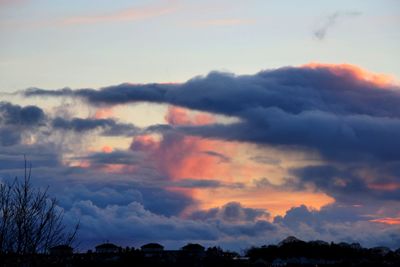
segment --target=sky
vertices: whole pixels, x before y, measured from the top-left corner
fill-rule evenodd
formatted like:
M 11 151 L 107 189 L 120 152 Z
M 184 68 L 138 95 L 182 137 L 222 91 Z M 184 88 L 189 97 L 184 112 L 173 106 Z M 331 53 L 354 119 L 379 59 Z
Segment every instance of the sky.
M 23 174 L 24 154 L 32 164 L 33 182 L 38 187 L 49 187 L 49 192 L 57 198 L 68 227 L 80 220 L 79 249 L 85 250 L 107 240 L 120 245 L 138 247 L 149 242 L 160 242 L 168 248 L 178 248 L 189 242 L 241 251 L 251 246 L 275 243 L 290 235 L 306 240 L 321 240 L 339 242 L 358 242 L 367 247 L 380 246 L 400 248 L 400 64 L 398 59 L 400 43 L 400 2 L 393 0 L 312 1 L 185 1 L 33 0 L 0 0 L 0 182 Z

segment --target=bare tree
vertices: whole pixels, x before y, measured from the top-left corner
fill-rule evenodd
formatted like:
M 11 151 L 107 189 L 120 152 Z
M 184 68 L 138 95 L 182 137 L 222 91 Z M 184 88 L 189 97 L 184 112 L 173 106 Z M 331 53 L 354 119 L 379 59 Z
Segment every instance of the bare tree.
M 25 168 L 24 179 L 21 180 L 16 177 L 13 182 L 7 182 L 0 184 L 0 253 L 14 253 L 22 255 L 46 252 L 50 247 L 61 244 L 71 245 L 75 238 L 79 223 L 74 228 L 71 232 L 67 231 L 66 227 L 63 223 L 63 211 L 57 205 L 57 199 L 49 197 L 48 188 L 44 189 L 36 188 L 32 187 L 31 181 L 31 167 L 27 168 L 25 159 Z

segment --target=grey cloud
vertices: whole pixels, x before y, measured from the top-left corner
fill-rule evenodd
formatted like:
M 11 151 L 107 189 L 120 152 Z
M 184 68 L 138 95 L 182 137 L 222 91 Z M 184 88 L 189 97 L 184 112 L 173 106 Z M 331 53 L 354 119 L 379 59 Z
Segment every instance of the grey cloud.
M 163 243 L 172 241 L 176 243 L 191 241 L 204 242 L 213 242 L 217 243 L 227 237 L 236 240 L 263 235 L 267 233 L 271 233 L 278 229 L 271 223 L 264 220 L 238 222 L 228 221 L 208 221 L 185 219 L 172 216 L 167 217 L 149 211 L 141 204 L 134 201 L 125 205 L 108 205 L 104 207 L 99 207 L 91 201 L 88 200 L 84 201 L 77 201 L 66 213 L 66 217 L 73 222 L 73 218 L 80 218 L 81 225 L 82 239 L 85 240 L 86 245 L 93 245 L 102 240 L 110 238 L 111 235 L 119 244 L 128 245 L 132 245 L 132 242 L 148 242 L 148 240 L 154 240 Z
M 319 239 L 337 242 L 359 242 L 364 246 L 387 246 L 393 248 L 397 248 L 400 244 L 400 229 L 398 225 L 388 226 L 369 221 L 368 209 L 361 207 L 339 203 L 335 203 L 326 206 L 319 210 L 313 210 L 308 208 L 303 205 L 298 207 L 294 207 L 288 210 L 284 216 L 276 216 L 273 221 L 275 226 L 282 226 L 294 234 L 302 239 L 308 240 Z
M 61 166 L 60 159 L 60 155 L 58 155 L 56 151 L 49 151 L 48 147 L 41 146 L 37 146 L 36 149 L 29 148 L 23 145 L 20 145 L 15 147 L 3 147 L 0 151 L 0 171 L 7 172 L 12 172 L 24 168 L 24 155 L 28 158 L 30 165 L 32 165 L 32 169 L 46 167 L 52 167 L 56 168 Z M 11 176 L 14 177 L 14 175 Z
M 227 156 L 217 152 L 213 151 L 203 151 L 204 154 L 205 152 L 205 154 L 219 158 L 221 162 L 230 162 L 230 158 Z
M 400 133 L 400 120 L 396 118 L 385 118 L 366 115 L 355 115 L 339 116 L 331 113 L 320 111 L 305 111 L 298 114 L 288 113 L 278 108 L 255 108 L 246 112 L 246 121 L 234 124 L 226 125 L 188 126 L 180 127 L 180 129 L 190 134 L 199 135 L 207 137 L 215 137 L 227 140 L 239 140 L 268 145 L 297 146 L 318 150 L 325 158 L 343 161 L 349 161 L 364 160 L 369 157 L 388 160 L 395 160 L 400 158 L 400 141 L 396 138 Z
M 90 201 L 99 208 L 103 208 L 109 205 L 114 205 L 125 206 L 132 202 L 137 202 L 150 212 L 164 216 L 178 216 L 189 206 L 194 204 L 194 200 L 190 197 L 178 192 L 172 192 L 155 183 L 148 182 L 143 184 L 133 179 L 130 182 L 128 174 L 125 181 L 111 180 L 116 179 L 121 175 L 117 175 L 107 174 L 108 181 L 98 181 L 94 182 L 91 178 L 97 174 L 87 171 L 78 176 L 76 173 L 72 176 L 78 177 L 90 175 L 89 179 L 75 182 L 69 182 L 69 188 L 56 188 L 59 186 L 65 185 L 66 181 L 54 181 L 52 184 L 57 193 L 63 192 L 60 202 L 61 206 L 69 209 L 74 202 L 79 201 Z
M 24 107 L 7 102 L 0 102 L 0 144 L 3 146 L 10 146 L 18 144 L 22 141 L 23 134 L 32 130 L 37 127 L 44 125 L 46 117 L 42 109 L 38 107 L 34 106 L 26 106 Z
M 346 18 L 349 18 L 361 15 L 361 13 L 359 12 L 335 12 L 323 20 L 319 26 L 313 33 L 316 38 L 320 40 L 324 39 L 328 31 L 329 30 L 333 27 L 334 27 L 338 20 Z
M 254 221 L 259 218 L 264 217 L 269 217 L 269 213 L 265 210 L 261 209 L 256 209 L 243 207 L 239 202 L 230 202 L 219 208 L 214 208 L 207 210 L 201 211 L 197 211 L 191 214 L 191 218 L 199 220 L 220 220 L 229 222 L 248 221 Z
M 176 187 L 189 188 L 218 188 L 222 187 L 229 188 L 243 188 L 246 186 L 242 183 L 230 183 L 220 182 L 219 180 L 211 179 L 202 179 L 184 178 L 184 179 L 174 182 L 170 181 L 169 180 L 168 185 Z
M 264 71 L 254 75 L 240 76 L 223 73 L 213 72 L 205 77 L 199 77 L 182 84 L 168 85 L 158 84 L 136 85 L 125 84 L 94 90 L 88 89 L 61 91 L 28 90 L 24 93 L 28 96 L 41 95 L 56 95 L 81 97 L 93 104 L 106 104 L 111 105 L 141 101 L 168 103 L 194 109 L 238 117 L 240 122 L 227 125 L 217 124 L 202 126 L 176 126 L 188 133 L 230 140 L 236 140 L 273 145 L 298 146 L 319 150 L 325 157 L 339 159 L 345 155 L 356 159 L 365 154 L 382 159 L 389 160 L 400 158 L 400 144 L 394 136 L 398 136 L 400 129 L 400 92 L 398 88 L 373 84 L 356 76 L 348 70 L 331 71 L 328 67 L 312 68 L 296 68 L 288 67 L 270 71 Z M 158 126 L 157 130 L 165 130 L 165 127 Z
M 205 211 L 195 211 L 185 223 L 187 228 L 177 228 L 168 221 L 195 202 L 189 197 L 162 189 L 170 180 L 155 170 L 141 167 L 138 173 L 114 174 L 106 175 L 94 170 L 79 168 L 64 170 L 63 179 L 90 180 L 87 191 L 83 190 L 82 197 L 77 195 L 70 198 L 75 200 L 68 207 L 74 207 L 74 213 L 87 208 L 87 225 L 113 212 L 129 217 L 124 211 L 132 202 L 132 214 L 142 207 L 152 219 L 155 213 L 158 222 L 165 219 L 164 223 L 148 223 L 161 229 L 171 229 L 172 234 L 177 229 L 183 233 L 176 238 L 198 238 L 201 233 L 210 240 L 216 240 L 224 235 L 234 236 L 237 232 L 255 238 L 253 228 L 264 229 L 262 237 L 295 234 L 302 238 L 344 241 L 358 239 L 366 245 L 382 243 L 398 246 L 398 228 L 370 222 L 366 215 L 375 214 L 389 206 L 385 213 L 397 211 L 399 190 L 384 190 L 370 187 L 368 179 L 360 172 L 372 167 L 378 175 L 372 181 L 397 184 L 400 171 L 400 140 L 400 90 L 396 86 L 372 83 L 347 70 L 340 69 L 332 70 L 328 67 L 308 68 L 287 67 L 275 70 L 263 71 L 254 75 L 236 76 L 232 74 L 213 72 L 205 77 L 198 77 L 181 84 L 169 85 L 157 84 L 137 85 L 125 84 L 103 88 L 99 90 L 87 89 L 76 90 L 66 89 L 59 91 L 32 89 L 25 91 L 25 96 L 66 96 L 83 98 L 92 105 L 113 105 L 142 101 L 171 104 L 198 110 L 211 112 L 239 118 L 239 122 L 231 124 L 216 124 L 200 126 L 178 126 L 156 125 L 145 130 L 164 132 L 168 142 L 168 132 L 177 132 L 206 137 L 276 146 L 282 149 L 297 149 L 317 151 L 325 162 L 324 166 L 312 166 L 291 170 L 294 177 L 281 187 L 293 190 L 304 190 L 306 185 L 314 185 L 316 190 L 334 197 L 338 205 L 316 211 L 303 207 L 292 208 L 285 216 L 276 217 L 272 226 L 260 219 L 268 212 L 243 207 L 239 202 Z M 99 164 L 114 162 L 134 163 L 121 154 L 116 153 L 109 156 L 92 154 L 90 160 Z M 147 181 L 154 186 L 145 186 L 139 183 L 114 187 L 104 181 L 116 183 L 117 179 Z M 203 186 L 222 186 L 216 181 L 199 181 L 194 179 L 180 185 L 184 187 Z M 125 224 L 122 219 L 115 221 L 120 230 L 118 237 L 123 238 L 137 218 Z M 274 186 L 267 180 L 258 182 L 259 186 Z M 58 177 L 61 172 L 51 172 L 44 175 Z M 144 231 L 143 221 L 139 221 L 138 231 Z M 362 209 L 351 208 L 354 203 L 363 205 Z M 170 239 L 165 230 L 161 235 Z M 98 187 L 113 187 L 110 191 Z M 107 208 L 107 201 L 114 204 Z M 189 229 L 197 233 L 188 234 Z M 209 151 L 203 151 L 217 157 Z M 145 233 L 136 234 L 143 237 Z
M 93 130 L 101 128 L 104 129 L 103 135 L 110 136 L 122 136 L 126 135 L 129 136 L 137 134 L 140 129 L 131 124 L 118 123 L 113 119 L 109 119 L 75 118 L 69 120 L 60 117 L 56 117 L 58 118 L 53 119 L 52 124 L 53 128 L 58 129 L 68 130 L 72 130 L 77 132 L 81 132 Z
M 177 216 L 189 206 L 195 203 L 192 198 L 178 192 L 171 192 L 164 188 L 155 184 L 142 184 L 136 181 L 127 181 L 123 182 L 113 181 L 100 181 L 93 183 L 89 181 L 85 181 L 70 183 L 69 188 L 59 188 L 57 192 L 64 192 L 60 198 L 60 204 L 63 208 L 70 209 L 76 201 L 90 201 L 99 208 L 104 208 L 110 205 L 125 206 L 132 202 L 136 202 L 143 206 L 148 211 L 161 216 Z M 59 180 L 60 186 L 65 183 Z M 108 179 L 114 178 L 111 174 Z
M 23 107 L 7 102 L 0 102 L 0 123 L 8 125 L 16 125 L 33 126 L 39 124 L 45 120 L 45 115 L 42 109 L 36 106 L 27 106 Z
M 3 146 L 9 146 L 17 144 L 21 142 L 21 132 L 17 129 L 9 127 L 5 127 L 1 129 L 0 130 L 0 144 Z
M 129 150 L 117 150 L 107 153 L 100 152 L 94 153 L 92 153 L 86 156 L 78 157 L 76 159 L 84 160 L 88 160 L 93 164 L 97 165 L 98 164 L 119 164 L 132 165 L 140 163 L 143 161 L 143 157 L 140 153 L 136 153 Z
M 180 181 L 173 183 L 173 186 L 181 187 L 186 188 L 214 188 L 219 187 L 223 184 L 221 182 L 217 180 L 205 179 L 195 179 L 185 178 L 187 179 L 183 179 Z
M 113 205 L 109 205 L 103 208 L 99 208 L 90 201 L 79 201 L 66 213 L 66 217 L 75 218 L 80 218 L 82 238 L 87 245 L 93 245 L 111 237 L 120 244 L 132 245 L 132 242 L 146 242 L 149 240 L 155 240 L 158 242 L 162 242 L 166 240 L 214 240 L 218 239 L 218 231 L 213 227 L 204 223 L 181 219 L 176 217 L 167 217 L 153 213 L 145 209 L 141 204 L 134 202 L 124 206 Z
M 304 205 L 292 208 L 286 211 L 285 216 L 276 216 L 274 219 L 274 223 L 278 223 L 283 224 L 288 227 L 292 229 L 298 229 L 301 224 L 307 224 L 322 229 L 322 224 L 326 222 L 334 223 L 343 222 L 353 222 L 362 220 L 366 220 L 366 217 L 360 214 L 361 209 L 350 205 L 336 204 L 332 204 L 323 207 L 319 210 L 313 210 L 308 208 Z
M 151 102 L 168 103 L 205 111 L 219 113 L 230 116 L 239 116 L 242 112 L 254 107 L 277 107 L 289 113 L 295 114 L 309 110 L 319 110 L 333 113 L 338 115 L 349 114 L 361 114 L 385 117 L 399 116 L 400 110 L 397 104 L 399 97 L 399 92 L 390 87 L 385 90 L 379 90 L 383 87 L 359 79 L 350 72 L 342 70 L 339 75 L 326 67 L 322 67 L 314 69 L 304 68 L 287 67 L 274 70 L 260 72 L 254 75 L 238 76 L 226 73 L 212 72 L 205 77 L 199 77 L 182 84 L 174 84 L 170 85 L 160 84 L 135 85 L 125 84 L 103 88 L 99 90 L 89 89 L 70 90 L 65 93 L 65 91 L 36 89 L 27 90 L 22 93 L 26 96 L 68 96 L 81 97 L 93 104 L 113 105 L 140 101 Z M 370 106 L 372 102 L 376 106 Z
M 278 159 L 274 158 L 270 156 L 256 156 L 254 157 L 250 157 L 250 159 L 256 162 L 266 164 L 274 165 L 278 165 L 282 162 Z
M 400 88 L 389 84 L 379 84 L 368 81 L 350 69 L 342 66 L 322 66 L 312 68 L 304 67 L 288 67 L 260 72 L 254 75 L 236 76 L 232 74 L 213 72 L 204 77 L 197 77 L 182 84 L 151 84 L 139 85 L 125 84 L 103 88 L 99 90 L 88 89 L 51 91 L 32 89 L 25 92 L 26 96 L 43 95 L 71 96 L 82 98 L 94 105 L 113 105 L 141 101 L 167 103 L 193 109 L 221 114 L 239 118 L 239 122 L 228 124 L 215 124 L 196 126 L 187 125 L 179 126 L 157 125 L 147 128 L 145 132 L 157 131 L 163 133 L 167 140 L 170 132 L 178 132 L 210 138 L 256 143 L 260 145 L 275 146 L 281 149 L 292 149 L 317 152 L 327 164 L 319 169 L 311 167 L 293 173 L 297 180 L 288 181 L 282 188 L 304 190 L 304 184 L 313 184 L 319 190 L 343 201 L 347 199 L 351 200 L 351 194 L 376 199 L 398 201 L 398 190 L 386 191 L 368 187 L 365 177 L 355 172 L 366 167 L 380 168 L 382 173 L 393 178 L 391 182 L 398 183 L 399 169 L 387 164 L 400 161 Z M 343 176 L 347 186 L 341 188 L 332 174 Z
M 263 235 L 267 234 L 265 233 L 270 233 L 278 229 L 277 228 L 274 224 L 273 224 L 265 220 L 256 220 L 258 221 L 248 223 L 234 224 L 222 223 L 218 224 L 218 229 L 225 234 L 226 234 L 230 236 L 241 237 L 241 236 L 252 237 Z
M 7 102 L 0 102 L 0 144 L 3 146 L 13 146 L 21 143 L 25 135 L 37 136 L 41 135 L 50 136 L 53 129 L 68 131 L 74 131 L 80 133 L 98 129 L 102 130 L 101 134 L 105 136 L 132 136 L 138 134 L 141 130 L 133 124 L 119 122 L 114 119 L 77 118 L 68 119 L 60 117 L 53 118 L 39 107 L 31 105 L 24 107 Z
M 400 187 L 389 189 L 381 189 L 372 187 L 369 184 L 377 183 L 382 185 L 391 184 L 399 185 L 400 183 L 398 176 L 392 176 L 400 166 L 397 162 L 388 167 L 371 166 L 379 170 L 381 177 L 374 177 L 374 179 L 367 179 L 360 173 L 360 169 L 368 167 L 353 167 L 349 166 L 345 167 L 338 167 L 331 165 L 308 166 L 301 168 L 293 169 L 292 172 L 300 181 L 299 185 L 310 184 L 314 185 L 317 189 L 327 193 L 332 196 L 337 200 L 341 202 L 350 203 L 355 201 L 356 198 L 358 202 L 364 202 L 370 200 L 381 200 L 400 201 Z
M 288 191 L 305 190 L 304 185 L 298 181 L 299 180 L 293 177 L 283 177 L 281 183 L 279 184 L 275 184 L 271 183 L 269 179 L 265 177 L 261 177 L 263 178 L 255 179 L 253 180 L 253 184 L 256 188 L 260 188 L 273 189 L 283 191 Z

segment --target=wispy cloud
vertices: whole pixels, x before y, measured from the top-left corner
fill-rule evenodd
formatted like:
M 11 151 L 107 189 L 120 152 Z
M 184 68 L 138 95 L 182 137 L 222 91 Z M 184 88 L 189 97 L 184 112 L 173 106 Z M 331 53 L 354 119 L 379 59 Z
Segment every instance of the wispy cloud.
M 313 35 L 319 40 L 323 40 L 330 29 L 335 26 L 339 19 L 340 20 L 346 18 L 350 18 L 355 17 L 361 15 L 361 13 L 356 11 L 351 11 L 341 12 L 337 11 L 324 19 L 320 22 L 316 30 L 314 30 Z
M 220 26 L 228 26 L 247 25 L 254 24 L 256 21 L 253 19 L 208 19 L 210 20 L 197 21 L 192 24 L 195 26 L 201 27 Z
M 4 20 L 0 21 L 0 26 L 8 28 L 37 28 L 57 26 L 68 26 L 87 25 L 99 23 L 121 22 L 138 21 L 158 17 L 176 12 L 180 8 L 179 1 L 175 0 L 167 0 L 165 1 L 160 1 L 154 4 L 133 7 L 129 7 L 122 9 L 108 12 L 93 14 L 87 14 L 76 16 L 73 15 L 68 17 L 52 19 L 26 20 L 22 21 L 16 20 Z M 0 0 L 0 6 L 7 5 L 11 5 L 10 1 Z M 19 0 L 18 2 L 27 1 L 25 0 Z
M 174 12 L 178 9 L 177 1 L 166 1 L 161 4 L 153 6 L 137 7 L 121 10 L 103 14 L 88 15 L 80 16 L 75 16 L 63 19 L 61 22 L 62 25 L 73 25 L 90 24 L 104 22 L 112 22 L 129 21 L 133 21 L 156 17 Z

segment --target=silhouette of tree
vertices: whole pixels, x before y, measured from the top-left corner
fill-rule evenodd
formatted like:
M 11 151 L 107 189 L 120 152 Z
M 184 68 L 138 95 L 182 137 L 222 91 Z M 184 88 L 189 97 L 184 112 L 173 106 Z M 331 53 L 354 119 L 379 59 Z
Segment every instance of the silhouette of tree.
M 28 169 L 25 159 L 24 178 L 20 180 L 17 176 L 12 182 L 5 182 L 0 184 L 0 254 L 13 253 L 21 255 L 32 254 L 40 252 L 46 252 L 50 247 L 61 244 L 70 245 L 74 241 L 79 224 L 77 224 L 72 232 L 67 232 L 66 227 L 63 223 L 63 211 L 57 207 L 57 200 L 49 196 L 47 189 L 34 188 L 31 183 L 31 165 Z

